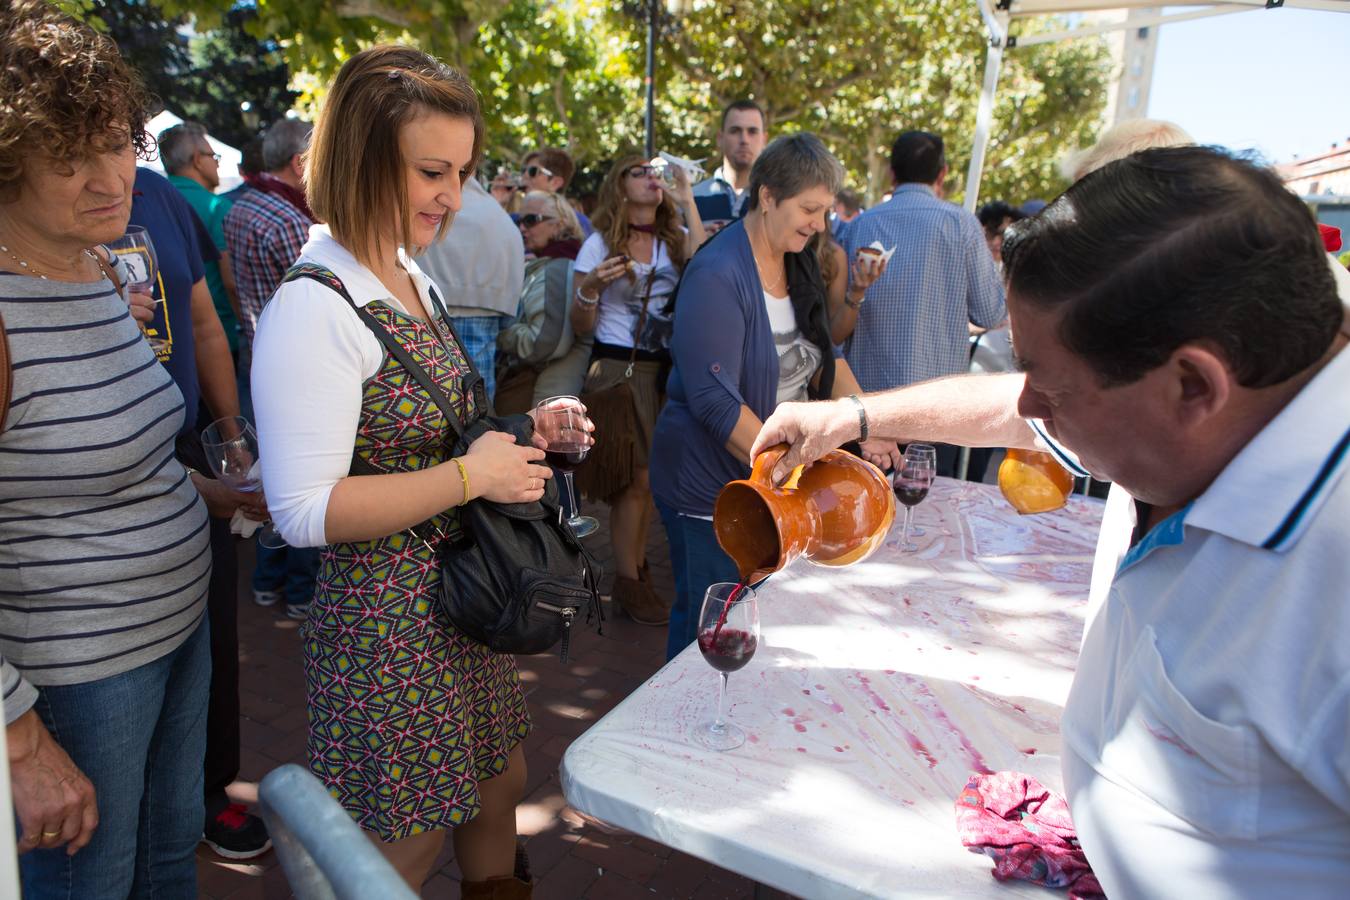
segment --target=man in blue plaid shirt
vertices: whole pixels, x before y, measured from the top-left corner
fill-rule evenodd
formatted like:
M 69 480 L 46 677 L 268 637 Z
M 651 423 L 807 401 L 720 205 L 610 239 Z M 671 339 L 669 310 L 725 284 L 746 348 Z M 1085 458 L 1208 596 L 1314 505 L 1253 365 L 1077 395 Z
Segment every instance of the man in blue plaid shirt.
M 856 314 L 856 323 L 845 345 L 846 358 L 864 391 L 872 392 L 968 371 L 970 362 L 969 324 L 985 329 L 1001 324 L 1006 315 L 1003 288 L 976 216 L 941 198 L 947 170 L 942 137 L 922 131 L 906 131 L 894 141 L 891 164 L 895 185 L 892 199 L 861 214 L 845 232 L 844 243 L 850 259 L 874 242 L 896 250 L 886 269 L 858 304 L 850 301 L 844 315 Z

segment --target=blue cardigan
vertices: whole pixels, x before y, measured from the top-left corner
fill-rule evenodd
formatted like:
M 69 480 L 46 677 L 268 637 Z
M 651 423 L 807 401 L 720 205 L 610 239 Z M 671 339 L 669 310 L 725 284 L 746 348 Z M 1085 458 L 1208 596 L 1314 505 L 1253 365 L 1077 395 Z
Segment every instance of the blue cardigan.
M 650 456 L 650 479 L 653 493 L 660 501 L 687 515 L 711 516 L 716 495 L 727 482 L 749 476 L 749 468 L 724 448 L 745 404 L 763 421 L 776 408 L 779 362 L 755 260 L 743 221 L 736 221 L 699 250 L 685 270 L 678 291 L 671 348 L 673 366 L 667 388 L 667 401 L 656 424 Z M 824 328 L 824 293 L 812 253 L 789 254 L 789 284 L 799 325 L 808 336 Z

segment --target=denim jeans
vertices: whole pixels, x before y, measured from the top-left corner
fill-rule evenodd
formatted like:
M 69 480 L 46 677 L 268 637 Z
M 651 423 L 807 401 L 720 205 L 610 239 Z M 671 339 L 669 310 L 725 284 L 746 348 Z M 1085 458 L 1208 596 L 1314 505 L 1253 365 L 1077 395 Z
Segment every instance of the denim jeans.
M 209 627 L 204 620 L 181 646 L 161 658 L 124 673 L 85 684 L 42 687 L 35 708 L 50 734 L 95 786 L 99 823 L 89 844 L 70 857 L 64 847 L 34 850 L 19 858 L 24 900 L 123 900 L 127 898 L 196 898 L 196 847 L 203 829 L 203 772 L 210 673 Z
M 288 546 L 274 549 L 264 547 L 259 544 L 256 548 L 256 560 L 252 580 L 253 589 L 259 591 L 278 591 L 282 593 L 285 604 L 289 606 L 310 603 L 315 592 L 316 578 L 320 563 L 320 548 L 298 548 Z
M 684 515 L 660 500 L 655 502 L 667 533 L 677 596 L 671 609 L 666 654 L 667 661 L 672 659 L 697 638 L 698 620 L 705 592 L 712 583 L 738 581 L 737 568 L 717 542 L 712 522 Z
M 498 314 L 478 316 L 453 316 L 453 325 L 466 353 L 470 357 L 482 376 L 489 401 L 495 396 L 495 364 L 498 334 L 510 323 L 511 317 Z

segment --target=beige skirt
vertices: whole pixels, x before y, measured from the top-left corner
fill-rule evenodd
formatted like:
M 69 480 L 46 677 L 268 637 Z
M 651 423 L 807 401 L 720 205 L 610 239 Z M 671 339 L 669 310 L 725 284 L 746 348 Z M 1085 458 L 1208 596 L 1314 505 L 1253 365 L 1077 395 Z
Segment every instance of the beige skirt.
M 628 361 L 602 358 L 592 361 L 583 389 L 582 399 L 595 426 L 595 445 L 576 475 L 577 487 L 587 499 L 609 502 L 633 482 L 639 472 L 647 468 L 655 423 L 664 401 L 663 386 L 660 380 L 663 364 L 652 361 L 638 361 L 633 364 L 632 375 L 627 377 Z

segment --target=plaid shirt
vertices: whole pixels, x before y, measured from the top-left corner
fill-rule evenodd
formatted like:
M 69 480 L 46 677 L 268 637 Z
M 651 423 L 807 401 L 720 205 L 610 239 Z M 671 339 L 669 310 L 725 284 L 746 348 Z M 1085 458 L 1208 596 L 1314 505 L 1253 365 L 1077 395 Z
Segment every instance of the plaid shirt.
M 245 340 L 251 346 L 257 321 L 264 305 L 282 281 L 283 276 L 300 255 L 313 223 L 303 212 L 281 197 L 256 189 L 247 189 L 226 215 L 223 226 L 233 269 L 242 317 L 240 323 Z
M 966 210 L 937 198 L 929 186 L 911 183 L 898 186 L 891 200 L 862 214 L 850 224 L 843 237 L 850 261 L 859 249 L 879 240 L 885 248 L 897 247 L 885 273 L 867 290 L 853 334 L 845 344 L 846 359 L 864 391 L 878 391 L 938 377 L 966 372 L 970 364 L 969 322 L 986 329 L 1000 324 L 1006 316 L 1003 288 L 977 218 Z

